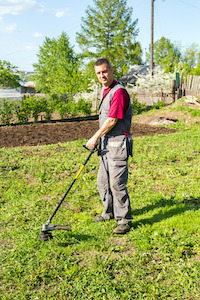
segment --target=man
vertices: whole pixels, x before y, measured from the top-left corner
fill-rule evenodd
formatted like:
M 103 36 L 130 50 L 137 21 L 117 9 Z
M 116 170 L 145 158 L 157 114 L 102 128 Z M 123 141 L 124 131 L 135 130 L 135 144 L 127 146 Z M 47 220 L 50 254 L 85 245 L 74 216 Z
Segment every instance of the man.
M 99 169 L 97 179 L 97 185 L 103 203 L 104 209 L 101 215 L 92 220 L 95 222 L 99 222 L 115 218 L 118 224 L 118 226 L 114 229 L 114 233 L 123 234 L 129 231 L 132 224 L 131 207 L 128 192 L 126 187 L 128 176 L 128 159 L 129 155 L 132 155 L 132 140 L 130 132 L 132 113 L 132 108 L 129 96 L 125 88 L 114 79 L 113 74 L 113 68 L 107 59 L 102 58 L 96 61 L 95 66 L 95 72 L 100 82 L 103 86 L 99 111 L 99 129 L 88 141 L 86 146 L 93 149 L 99 142 L 99 147 L 101 151 L 101 156 Z

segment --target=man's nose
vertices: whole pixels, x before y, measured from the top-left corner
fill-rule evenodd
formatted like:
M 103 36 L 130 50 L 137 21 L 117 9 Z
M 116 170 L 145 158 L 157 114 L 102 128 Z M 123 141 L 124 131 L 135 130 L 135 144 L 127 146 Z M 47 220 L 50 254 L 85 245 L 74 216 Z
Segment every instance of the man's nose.
M 104 78 L 104 73 L 102 71 L 100 74 L 101 79 L 103 76 Z

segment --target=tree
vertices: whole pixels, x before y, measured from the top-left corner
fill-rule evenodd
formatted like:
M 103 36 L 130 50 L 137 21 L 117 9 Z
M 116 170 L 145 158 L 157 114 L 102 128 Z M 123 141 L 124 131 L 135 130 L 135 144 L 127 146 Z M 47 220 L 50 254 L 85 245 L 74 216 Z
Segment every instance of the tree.
M 86 10 L 86 17 L 82 19 L 81 32 L 77 34 L 76 40 L 82 51 L 81 55 L 84 58 L 95 60 L 101 57 L 104 57 L 109 59 L 115 68 L 115 73 L 120 77 L 127 69 L 130 64 L 141 64 L 142 60 L 141 58 L 142 54 L 141 46 L 138 42 L 134 41 L 138 34 L 138 30 L 136 27 L 139 20 L 132 21 L 131 17 L 133 9 L 126 6 L 126 0 L 94 0 L 94 7 L 89 6 Z
M 36 73 L 35 77 L 37 89 L 43 92 L 51 95 L 54 94 L 61 95 L 65 93 L 71 93 L 78 92 L 81 90 L 83 79 L 80 69 L 79 71 L 78 59 L 74 52 L 73 47 L 70 46 L 69 40 L 67 35 L 63 32 L 58 39 L 45 37 L 45 41 L 39 50 L 38 57 L 38 63 L 34 64 L 34 69 Z
M 200 76 L 200 52 L 198 52 L 197 57 L 197 63 L 194 69 L 194 73 L 193 71 L 194 75 L 196 75 Z
M 17 67 L 13 66 L 11 63 L 4 60 L 2 62 L 0 59 L 0 87 L 3 88 L 7 87 L 11 88 L 15 88 L 19 86 L 20 77 L 16 74 L 17 70 L 16 71 Z
M 184 51 L 182 60 L 176 66 L 176 71 L 184 75 L 190 74 L 191 75 L 200 75 L 200 54 L 199 49 L 197 44 L 193 43 L 188 47 Z
M 184 62 L 188 63 L 188 66 L 192 68 L 194 68 L 196 66 L 198 59 L 199 52 L 198 51 L 198 44 L 193 43 L 191 46 L 187 47 L 184 53 L 184 59 L 183 57 Z
M 177 65 L 181 58 L 181 52 L 179 49 L 179 47 L 170 42 L 170 40 L 164 37 L 160 38 L 162 39 L 157 40 L 154 44 L 154 63 L 163 67 L 166 72 L 173 72 L 174 70 L 175 65 Z M 150 54 L 147 54 L 147 60 L 149 63 L 150 59 Z

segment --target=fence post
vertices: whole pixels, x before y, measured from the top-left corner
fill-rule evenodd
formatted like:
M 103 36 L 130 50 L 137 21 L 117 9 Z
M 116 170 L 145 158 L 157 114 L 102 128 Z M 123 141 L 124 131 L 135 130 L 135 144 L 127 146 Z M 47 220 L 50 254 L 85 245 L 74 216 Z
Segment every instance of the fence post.
M 163 89 L 161 87 L 161 102 L 163 102 Z
M 177 81 L 173 80 L 172 85 L 172 102 L 175 102 L 175 96 L 176 86 L 176 82 Z

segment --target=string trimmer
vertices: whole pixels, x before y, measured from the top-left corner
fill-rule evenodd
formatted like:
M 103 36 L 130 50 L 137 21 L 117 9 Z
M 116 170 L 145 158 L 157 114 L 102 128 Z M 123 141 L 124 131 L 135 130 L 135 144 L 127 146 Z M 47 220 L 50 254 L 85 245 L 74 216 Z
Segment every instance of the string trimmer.
M 84 163 L 81 167 L 70 185 L 68 189 L 62 198 L 54 211 L 51 216 L 47 221 L 45 224 L 43 224 L 41 232 L 39 236 L 40 240 L 45 241 L 46 241 L 53 238 L 51 231 L 56 230 L 65 230 L 69 231 L 71 230 L 69 226 L 61 225 L 52 225 L 50 224 L 52 220 L 59 208 L 62 203 L 67 195 L 74 184 L 76 180 L 85 166 L 89 160 L 92 154 L 99 150 L 95 147 L 94 149 L 89 149 L 84 145 L 82 146 L 86 148 L 86 149 L 90 151 L 90 153 Z

